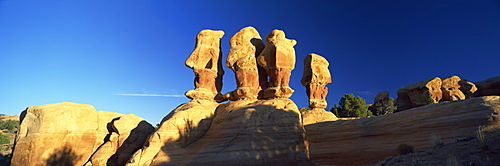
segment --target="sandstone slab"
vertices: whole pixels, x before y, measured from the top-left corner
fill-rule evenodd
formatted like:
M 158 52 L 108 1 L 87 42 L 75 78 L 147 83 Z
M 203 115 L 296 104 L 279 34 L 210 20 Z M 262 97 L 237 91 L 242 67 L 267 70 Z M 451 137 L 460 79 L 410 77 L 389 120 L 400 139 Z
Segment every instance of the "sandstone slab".
M 432 139 L 433 135 L 439 136 L 445 144 L 455 141 L 453 138 L 460 138 L 473 136 L 478 126 L 496 126 L 500 125 L 500 96 L 487 96 L 483 97 L 451 102 L 444 102 L 411 109 L 401 112 L 381 116 L 348 120 L 342 120 L 306 125 L 307 137 L 309 141 L 310 158 L 316 165 L 355 165 L 372 164 L 377 161 L 381 161 L 387 157 L 398 155 L 395 149 L 399 144 L 406 143 L 413 144 L 416 150 L 428 148 L 433 148 Z
M 473 83 L 476 85 L 477 89 L 475 96 L 479 96 L 496 95 L 500 95 L 500 76 L 496 76 L 498 77 L 487 78 L 489 79 Z

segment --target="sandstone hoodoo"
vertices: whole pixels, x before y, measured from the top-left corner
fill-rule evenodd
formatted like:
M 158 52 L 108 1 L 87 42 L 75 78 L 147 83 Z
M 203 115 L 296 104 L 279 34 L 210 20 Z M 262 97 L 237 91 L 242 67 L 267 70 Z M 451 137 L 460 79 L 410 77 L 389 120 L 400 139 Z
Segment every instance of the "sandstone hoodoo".
M 274 30 L 266 36 L 266 44 L 264 49 L 258 57 L 257 61 L 259 65 L 263 67 L 269 77 L 269 87 L 265 89 L 263 94 L 263 98 L 287 98 L 292 95 L 293 91 L 289 86 L 291 72 L 295 67 L 295 49 L 292 47 L 295 46 L 297 42 L 294 40 L 285 38 L 285 33 L 281 30 Z
M 331 76 L 328 68 L 329 64 L 327 60 L 323 57 L 319 55 L 315 54 L 308 54 L 304 60 L 304 70 L 303 75 L 301 80 L 301 84 L 306 87 L 306 92 L 308 96 L 309 100 L 309 107 L 312 109 L 302 112 L 303 120 L 304 125 L 326 121 L 331 121 L 337 119 L 333 113 L 325 111 L 327 104 L 326 100 L 326 96 L 328 92 L 327 84 L 331 82 Z
M 458 82 L 460 86 L 459 90 L 460 89 L 464 95 L 465 97 L 465 99 L 472 98 L 473 98 L 475 93 L 477 90 L 477 88 L 475 84 L 471 82 L 468 82 L 467 79 L 462 79 Z
M 199 32 L 196 38 L 196 46 L 192 53 L 186 61 L 185 64 L 195 72 L 195 89 L 186 92 L 186 96 L 191 99 L 208 99 L 220 101 L 224 101 L 222 94 L 220 92 L 222 88 L 222 77 L 224 73 L 222 66 L 222 56 L 221 45 L 220 40 L 225 33 L 222 31 L 207 30 L 203 30 Z
M 267 87 L 267 76 L 264 70 L 258 70 L 258 66 L 257 64 L 256 57 L 262 52 L 264 45 L 260 36 L 256 29 L 252 27 L 245 27 L 238 32 L 232 36 L 229 42 L 231 47 L 228 54 L 226 61 L 226 66 L 235 72 L 236 81 L 237 89 L 233 91 L 226 94 L 225 97 L 230 100 L 247 99 L 255 99 L 259 96 L 259 91 Z M 264 79 L 264 81 L 260 81 L 260 79 Z M 266 78 L 261 78 L 262 75 Z
M 457 76 L 448 76 L 450 77 L 445 77 L 441 78 L 442 82 L 441 90 L 442 92 L 442 100 L 440 101 L 452 101 L 463 100 L 465 99 L 465 95 L 460 91 L 460 87 L 461 87 L 459 83 L 462 80 Z
M 118 113 L 101 111 L 97 111 L 90 105 L 65 102 L 61 103 L 29 107 L 21 115 L 21 122 L 20 129 L 17 135 L 16 142 L 11 164 L 15 166 L 28 165 L 84 165 L 87 161 L 87 165 L 123 165 L 132 153 L 141 147 L 142 143 L 154 129 L 151 125 L 135 115 L 123 115 Z

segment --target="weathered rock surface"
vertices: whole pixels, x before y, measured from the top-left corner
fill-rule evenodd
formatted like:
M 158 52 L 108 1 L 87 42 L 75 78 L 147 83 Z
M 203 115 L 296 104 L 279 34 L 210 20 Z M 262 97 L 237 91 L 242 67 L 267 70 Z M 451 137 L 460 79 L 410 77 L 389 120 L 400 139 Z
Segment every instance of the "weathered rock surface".
M 473 98 L 475 93 L 477 90 L 477 88 L 475 84 L 471 82 L 468 82 L 467 79 L 462 79 L 458 82 L 460 86 L 460 92 L 461 90 L 465 97 L 465 99 L 472 98 Z
M 274 30 L 266 36 L 266 44 L 262 53 L 258 56 L 257 61 L 259 65 L 265 69 L 267 74 L 269 77 L 269 87 L 263 91 L 263 98 L 287 98 L 292 95 L 293 91 L 289 86 L 291 72 L 295 67 L 295 51 L 293 47 L 298 43 L 294 40 L 285 38 L 285 33 L 280 30 Z
M 225 33 L 222 31 L 207 30 L 203 30 L 198 33 L 196 40 L 196 47 L 186 61 L 185 64 L 195 72 L 195 89 L 186 92 L 185 94 L 188 98 L 193 99 L 204 99 L 211 100 L 224 101 L 222 94 L 220 94 L 222 87 L 222 77 L 224 73 L 222 66 L 222 56 L 221 45 L 220 40 Z
M 228 54 L 226 61 L 226 66 L 234 71 L 236 79 L 237 89 L 229 93 L 225 94 L 225 98 L 229 98 L 229 100 L 247 99 L 255 99 L 258 97 L 260 89 L 263 89 L 262 86 L 267 87 L 267 85 L 261 85 L 260 76 L 257 63 L 256 58 L 262 51 L 264 47 L 264 45 L 260 36 L 260 35 L 256 29 L 252 27 L 245 27 L 238 32 L 232 36 L 229 42 L 231 47 Z M 260 72 L 265 72 L 261 70 Z M 267 84 L 267 81 L 264 82 Z
M 109 132 L 105 139 L 105 143 L 101 145 L 86 164 L 86 166 L 91 166 L 89 165 L 98 166 L 118 166 L 125 165 L 132 155 L 132 154 L 143 146 L 143 144 L 151 133 L 155 131 L 154 127 L 137 116 L 132 114 L 128 114 L 114 119 L 108 123 L 108 127 Z
M 408 143 L 414 145 L 416 150 L 432 147 L 431 138 L 432 135 L 440 136 L 445 144 L 455 141 L 451 138 L 461 138 L 470 136 L 474 136 L 474 132 L 478 126 L 485 126 L 500 125 L 500 96 L 484 96 L 486 97 L 473 98 L 465 100 L 452 102 L 444 102 L 420 107 L 397 113 L 381 116 L 351 120 L 342 120 L 313 124 L 305 126 L 309 143 L 310 157 L 313 162 L 318 165 L 354 165 L 371 164 L 376 161 L 380 161 L 389 156 L 393 156 L 397 155 L 396 149 L 399 144 L 404 143 Z
M 326 96 L 328 92 L 327 84 L 332 82 L 330 73 L 328 68 L 329 64 L 327 60 L 323 57 L 319 55 L 315 54 L 310 54 L 305 57 L 304 62 L 304 69 L 303 76 L 301 80 L 301 84 L 306 87 L 306 92 L 309 98 L 309 108 L 326 108 L 327 104 L 326 100 Z
M 479 96 L 496 95 L 500 95 L 500 76 L 496 76 L 498 77 L 487 78 L 489 79 L 473 83 L 476 85 L 477 89 L 475 96 Z
M 152 134 L 150 136 L 144 145 L 142 149 L 138 150 L 127 164 L 132 166 L 139 165 L 141 166 L 146 165 L 155 165 L 170 162 L 174 162 L 175 160 L 188 155 L 185 148 L 190 144 L 203 136 L 210 126 L 215 110 L 219 105 L 218 103 L 208 100 L 193 100 L 189 102 L 181 105 L 170 113 L 163 119 L 159 128 Z
M 378 93 L 377 93 L 375 97 L 374 98 L 374 103 L 382 103 L 386 102 L 389 98 L 389 94 L 391 94 L 387 91 L 383 91 Z
M 82 165 L 89 160 L 90 156 L 104 143 L 105 139 L 109 132 L 107 126 L 113 120 L 124 115 L 112 112 L 97 111 L 90 105 L 65 102 L 63 103 L 50 104 L 30 107 L 21 114 L 21 122 L 20 129 L 17 136 L 11 164 L 15 166 L 28 165 Z M 135 137 L 141 137 L 131 133 L 127 135 L 122 133 L 126 133 L 127 128 L 135 129 L 128 125 L 128 127 L 120 127 L 121 133 L 115 136 L 117 138 L 123 140 Z M 125 146 L 120 148 L 126 151 Z M 116 156 L 121 159 L 127 157 L 122 157 Z M 150 135 L 146 132 L 145 135 Z
M 320 108 L 315 108 L 308 110 L 301 113 L 303 121 L 303 125 L 307 125 L 317 123 L 329 121 L 334 121 L 338 119 L 333 113 L 325 110 L 326 109 Z
M 462 79 L 457 76 L 448 76 L 450 77 L 445 77 L 441 78 L 442 82 L 441 89 L 442 93 L 442 97 L 441 101 L 451 101 L 464 100 L 465 98 L 465 96 L 461 90 L 460 92 L 460 85 L 459 83 L 461 80 Z
M 415 107 L 426 105 L 430 102 L 429 99 L 430 98 L 434 100 L 434 104 L 440 101 L 442 97 L 442 93 L 441 88 L 442 83 L 441 79 L 436 77 L 437 78 L 431 78 L 400 88 L 397 92 L 398 97 L 397 102 L 398 111 L 409 109 Z
M 185 123 L 186 120 L 193 119 L 188 112 L 197 111 L 208 104 L 201 104 L 196 106 L 200 108 L 187 108 L 182 111 L 178 111 L 180 107 L 163 122 L 158 131 L 165 131 L 169 128 L 171 132 L 157 132 L 153 135 L 154 139 L 161 139 L 166 141 L 160 143 L 152 142 L 146 143 L 142 151 L 137 152 L 136 155 L 142 155 L 142 158 L 135 157 L 129 165 L 306 165 L 311 164 L 308 159 L 307 154 L 307 147 L 303 127 L 297 106 L 290 99 L 273 99 L 271 100 L 245 100 L 231 101 L 218 107 L 212 120 L 207 120 L 207 122 L 211 121 L 211 125 L 207 124 L 197 125 L 196 120 L 191 126 L 187 125 L 179 125 L 188 130 L 181 130 L 182 132 L 191 133 L 192 139 L 193 135 L 192 131 L 208 129 L 202 137 L 193 139 L 196 141 L 189 143 L 183 143 L 183 138 L 182 134 L 178 134 L 177 124 L 173 126 L 174 117 L 177 117 L 176 123 Z M 144 154 L 149 151 L 146 149 L 156 149 L 154 153 L 149 153 L 147 159 Z M 203 108 L 203 110 L 208 112 L 209 108 Z M 180 115 L 183 111 L 185 115 Z M 211 119 L 208 115 L 206 119 Z M 169 125 L 173 127 L 165 127 Z

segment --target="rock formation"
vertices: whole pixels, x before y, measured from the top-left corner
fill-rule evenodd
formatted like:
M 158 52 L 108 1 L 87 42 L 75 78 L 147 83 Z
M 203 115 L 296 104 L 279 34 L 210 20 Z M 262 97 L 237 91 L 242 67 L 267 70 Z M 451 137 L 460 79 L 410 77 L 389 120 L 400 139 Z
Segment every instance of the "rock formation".
M 436 103 L 440 101 L 442 97 L 442 93 L 441 88 L 442 83 L 441 79 L 436 77 L 437 78 L 430 78 L 423 81 L 419 82 L 400 88 L 397 92 L 398 97 L 397 102 L 398 111 L 400 111 L 415 107 L 420 106 L 426 105 L 430 103 Z
M 441 101 L 452 101 L 463 100 L 465 99 L 465 95 L 460 91 L 460 87 L 459 82 L 462 80 L 457 76 L 448 76 L 450 77 L 445 77 L 441 78 L 442 82 L 441 89 L 442 93 L 442 97 Z
M 308 54 L 304 60 L 304 69 L 303 76 L 301 80 L 301 84 L 306 87 L 306 92 L 309 98 L 309 108 L 326 108 L 327 104 L 326 100 L 326 96 L 328 92 L 328 87 L 327 89 L 326 84 L 331 83 L 331 76 L 328 68 L 329 64 L 327 60 L 321 56 L 316 54 Z
M 475 96 L 481 96 L 496 95 L 500 95 L 500 76 L 495 77 L 489 78 L 483 81 L 475 82 L 477 89 Z
M 267 84 L 267 81 L 259 81 L 260 77 L 257 63 L 256 58 L 262 51 L 264 47 L 262 40 L 258 32 L 255 28 L 251 27 L 245 27 L 238 32 L 232 36 L 229 42 L 231 47 L 228 54 L 226 61 L 226 66 L 234 71 L 237 85 L 237 89 L 233 91 L 226 94 L 224 98 L 229 98 L 229 100 L 247 99 L 257 99 L 260 90 L 267 87 L 267 85 L 259 85 L 263 83 Z
M 222 77 L 224 73 L 221 62 L 222 62 L 222 56 L 221 45 L 220 40 L 225 33 L 222 31 L 207 30 L 203 30 L 198 33 L 196 40 L 196 47 L 186 61 L 185 64 L 195 72 L 195 89 L 186 92 L 185 94 L 188 98 L 193 99 L 198 99 L 215 100 L 220 102 L 225 100 L 220 92 L 222 88 Z
M 460 86 L 459 90 L 460 89 L 464 95 L 465 97 L 465 99 L 472 98 L 473 98 L 475 93 L 477 90 L 477 88 L 475 84 L 471 82 L 468 82 L 467 79 L 462 79 L 458 82 Z
M 101 163 L 92 165 L 119 165 L 119 162 L 126 161 L 127 156 L 122 156 L 128 153 L 138 150 L 141 144 L 150 133 L 147 132 L 153 130 L 152 126 L 136 116 L 130 115 L 123 115 L 118 113 L 101 111 L 97 111 L 90 105 L 65 102 L 61 103 L 28 107 L 21 115 L 21 122 L 19 131 L 16 138 L 11 164 L 15 166 L 19 165 L 84 165 L 96 151 L 107 148 L 102 144 L 109 140 L 110 129 L 107 124 L 114 122 L 112 126 L 116 129 L 113 138 L 128 145 L 121 144 L 111 146 L 117 150 L 108 149 L 105 156 L 100 157 Z M 121 117 L 125 117 L 118 126 L 118 122 Z
M 326 121 L 332 121 L 338 119 L 333 113 L 325 111 L 327 105 L 326 98 L 328 91 L 326 84 L 331 83 L 331 76 L 328 68 L 329 64 L 327 60 L 323 57 L 319 55 L 315 54 L 310 54 L 305 57 L 304 62 L 304 69 L 303 76 L 301 80 L 301 84 L 306 87 L 306 92 L 309 98 L 309 107 L 312 109 L 302 112 L 303 120 L 304 125 L 308 124 L 321 122 Z
M 384 91 L 377 93 L 375 97 L 374 98 L 374 103 L 384 103 L 388 101 L 389 97 L 389 92 L 387 91 Z
M 257 59 L 258 64 L 265 69 L 267 74 L 269 77 L 269 83 L 268 88 L 264 90 L 263 94 L 263 98 L 287 98 L 292 95 L 293 91 L 289 86 L 289 82 L 291 73 L 295 66 L 295 51 L 293 47 L 298 43 L 294 40 L 285 38 L 285 33 L 280 30 L 274 30 L 266 36 L 266 44 L 264 49 Z
M 474 136 L 478 126 L 495 126 L 500 127 L 500 96 L 486 96 L 484 97 L 467 99 L 462 101 L 446 102 L 420 107 L 388 115 L 350 120 L 342 120 L 313 124 L 305 126 L 307 136 L 309 143 L 310 160 L 317 165 L 362 165 L 373 164 L 377 161 L 381 161 L 390 156 L 394 156 L 398 155 L 395 149 L 399 144 L 408 143 L 415 146 L 415 150 L 433 148 L 431 136 L 434 135 L 439 136 L 445 144 L 454 142 L 453 138 L 460 138 Z

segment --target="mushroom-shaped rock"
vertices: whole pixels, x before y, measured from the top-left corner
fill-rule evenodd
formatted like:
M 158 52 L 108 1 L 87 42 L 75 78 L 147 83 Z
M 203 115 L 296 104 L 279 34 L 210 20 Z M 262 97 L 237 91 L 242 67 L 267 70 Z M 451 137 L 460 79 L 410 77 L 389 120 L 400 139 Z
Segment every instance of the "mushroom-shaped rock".
M 256 61 L 256 57 L 263 51 L 264 45 L 260 36 L 258 32 L 255 28 L 249 26 L 242 29 L 238 32 L 232 36 L 229 42 L 231 47 L 228 54 L 226 61 L 226 66 L 235 72 L 236 81 L 237 85 L 237 89 L 233 91 L 226 94 L 225 97 L 230 100 L 247 99 L 256 99 L 261 88 L 266 85 L 259 85 L 263 82 L 267 85 L 267 81 L 258 81 L 261 79 L 259 73 L 265 71 L 262 69 L 257 69 L 259 68 Z
M 293 91 L 289 86 L 289 82 L 291 73 L 295 66 L 295 51 L 293 47 L 298 43 L 294 40 L 285 38 L 285 33 L 281 30 L 274 30 L 266 36 L 266 44 L 264 49 L 258 57 L 257 61 L 259 65 L 265 69 L 269 78 L 269 87 L 263 91 L 263 98 L 287 98 L 292 95 Z
M 331 83 L 331 76 L 328 68 L 329 64 L 327 60 L 323 57 L 319 55 L 315 54 L 310 54 L 305 57 L 304 62 L 304 69 L 303 76 L 301 80 L 301 84 L 306 87 L 306 92 L 309 98 L 309 108 L 326 108 L 327 104 L 325 99 L 328 92 L 328 87 L 327 89 L 326 84 Z
M 188 58 L 185 63 L 187 67 L 191 68 L 195 73 L 195 89 L 187 91 L 185 94 L 188 98 L 193 99 L 215 100 L 219 101 L 223 101 L 222 96 L 220 92 L 222 88 L 222 77 L 224 73 L 221 63 L 222 61 L 222 53 L 220 48 L 221 46 L 220 40 L 224 34 L 224 31 L 207 30 L 203 30 L 198 33 L 196 40 L 196 46 L 194 50 Z

